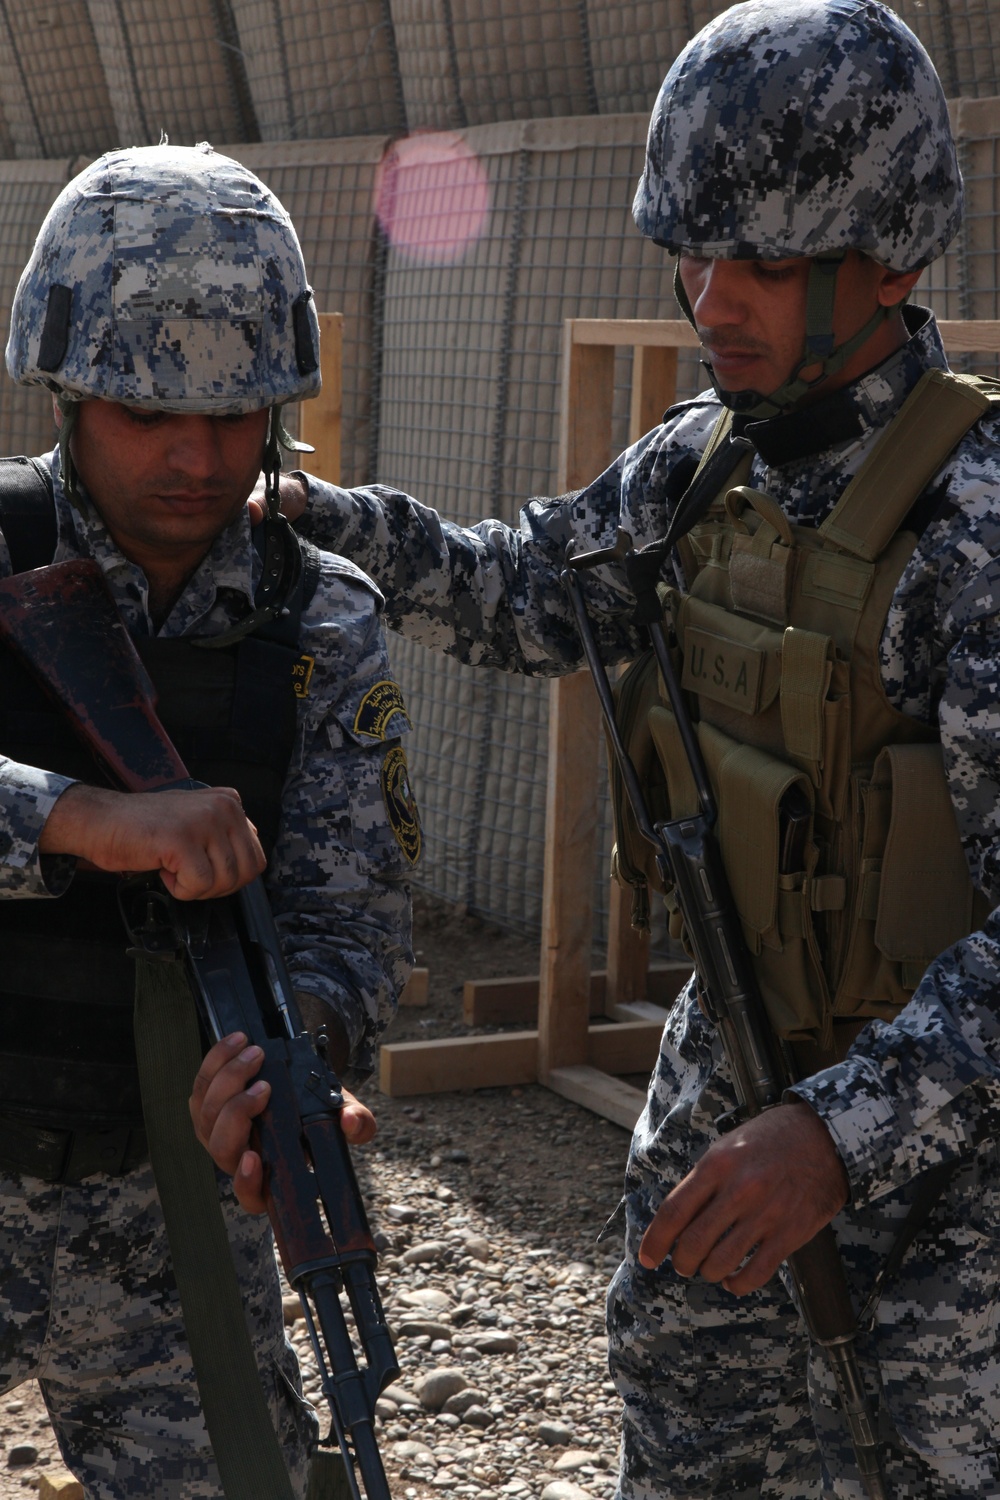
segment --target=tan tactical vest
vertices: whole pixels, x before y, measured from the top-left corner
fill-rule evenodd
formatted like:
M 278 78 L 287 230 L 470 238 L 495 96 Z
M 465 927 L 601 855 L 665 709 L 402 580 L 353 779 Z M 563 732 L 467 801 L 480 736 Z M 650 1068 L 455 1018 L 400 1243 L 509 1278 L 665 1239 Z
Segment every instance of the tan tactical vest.
M 666 615 L 677 637 L 676 655 L 718 804 L 721 851 L 771 1021 L 779 1037 L 831 1045 L 833 1018 L 892 1017 L 908 1001 L 930 959 L 979 924 L 988 909 L 972 885 L 957 829 L 936 730 L 893 709 L 881 685 L 879 647 L 892 597 L 918 538 L 902 525 L 914 502 L 970 427 L 1000 399 L 1000 388 L 933 370 L 924 376 L 824 523 L 817 530 L 790 523 L 773 497 L 745 486 L 751 458 L 744 459 L 708 512 L 679 546 L 689 591 L 660 588 Z M 656 818 L 692 814 L 698 804 L 673 717 L 653 663 L 642 657 L 619 683 L 620 717 Z M 649 853 L 615 788 L 618 875 L 637 884 L 652 873 Z M 729 432 L 728 412 L 717 426 L 701 464 Z

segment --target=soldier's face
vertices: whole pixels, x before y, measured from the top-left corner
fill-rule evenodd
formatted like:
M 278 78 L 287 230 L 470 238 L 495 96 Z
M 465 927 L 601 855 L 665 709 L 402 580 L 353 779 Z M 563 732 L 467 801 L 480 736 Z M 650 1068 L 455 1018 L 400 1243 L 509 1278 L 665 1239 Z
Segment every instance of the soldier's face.
M 120 550 L 142 567 L 162 559 L 195 567 L 216 537 L 239 514 L 260 472 L 268 418 L 267 409 L 241 416 L 178 415 L 143 411 L 112 402 L 94 400 L 82 402 L 72 440 L 72 454 L 83 483 Z
M 806 327 L 806 305 L 810 260 L 800 257 L 778 260 L 717 260 L 681 254 L 680 277 L 694 313 L 698 333 L 719 384 L 726 391 L 752 390 L 768 396 L 788 380 L 802 358 Z M 833 323 L 835 344 L 846 341 L 862 328 L 880 306 L 896 307 L 916 281 L 918 273 L 891 273 L 866 256 L 850 251 L 838 272 Z M 837 374 L 826 379 L 817 390 L 817 397 L 856 378 L 888 355 L 902 341 L 899 320 L 883 323 Z M 806 368 L 802 373 L 807 378 L 819 372 Z

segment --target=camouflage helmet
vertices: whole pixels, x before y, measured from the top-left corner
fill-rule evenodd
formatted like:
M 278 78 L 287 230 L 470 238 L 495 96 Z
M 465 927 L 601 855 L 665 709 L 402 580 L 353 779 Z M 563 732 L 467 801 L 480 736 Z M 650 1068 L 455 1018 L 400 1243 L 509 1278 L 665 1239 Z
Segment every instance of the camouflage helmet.
M 919 41 L 896 15 L 875 0 L 743 0 L 706 25 L 677 57 L 661 87 L 649 128 L 646 163 L 632 207 L 638 229 L 665 248 L 720 258 L 784 258 L 859 250 L 895 272 L 918 270 L 942 253 L 959 228 L 962 210 L 962 184 L 943 91 L 934 67 Z
M 64 402 L 100 398 L 165 412 L 240 414 L 314 396 L 320 391 L 318 322 L 296 233 L 284 207 L 251 171 L 205 144 L 190 148 L 162 145 L 113 151 L 88 166 L 61 192 L 43 223 L 15 295 L 5 364 L 15 382 L 46 385 Z

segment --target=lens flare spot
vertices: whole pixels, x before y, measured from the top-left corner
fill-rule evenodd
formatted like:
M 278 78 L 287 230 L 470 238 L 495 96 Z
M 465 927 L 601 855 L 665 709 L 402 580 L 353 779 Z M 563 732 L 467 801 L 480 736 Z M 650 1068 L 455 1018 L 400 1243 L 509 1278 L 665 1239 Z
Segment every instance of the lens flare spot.
M 490 208 L 489 184 L 481 162 L 460 136 L 450 133 L 427 132 L 401 139 L 391 146 L 378 167 L 375 186 L 375 213 L 395 249 L 419 261 L 453 261 L 462 256 L 484 231 Z

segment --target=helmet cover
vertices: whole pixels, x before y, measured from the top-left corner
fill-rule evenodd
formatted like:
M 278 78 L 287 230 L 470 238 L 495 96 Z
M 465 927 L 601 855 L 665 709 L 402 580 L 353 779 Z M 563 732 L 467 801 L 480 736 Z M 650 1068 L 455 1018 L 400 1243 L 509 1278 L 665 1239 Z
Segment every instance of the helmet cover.
M 666 248 L 720 258 L 784 258 L 856 250 L 899 273 L 919 269 L 941 254 L 959 228 L 962 210 L 962 183 L 943 90 L 926 50 L 898 16 L 875 0 L 743 0 L 710 22 L 680 53 L 664 80 L 650 121 L 645 168 L 632 207 L 638 229 Z
M 320 387 L 318 322 L 298 240 L 288 214 L 270 190 L 248 169 L 204 144 L 191 148 L 162 145 L 113 151 L 86 167 L 59 195 L 43 223 L 15 294 L 6 359 L 8 373 L 19 383 L 44 385 L 70 399 L 101 398 L 166 412 L 238 414 L 317 395 Z

